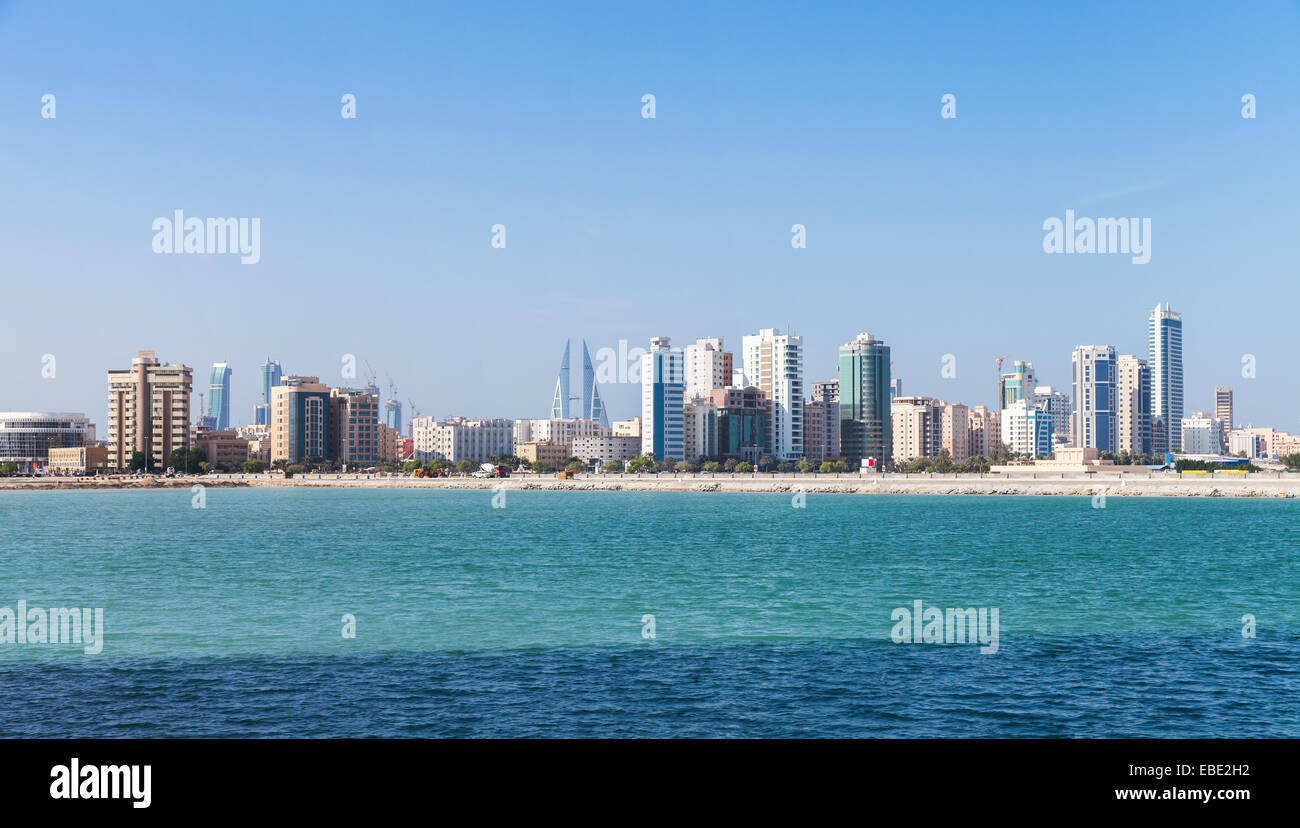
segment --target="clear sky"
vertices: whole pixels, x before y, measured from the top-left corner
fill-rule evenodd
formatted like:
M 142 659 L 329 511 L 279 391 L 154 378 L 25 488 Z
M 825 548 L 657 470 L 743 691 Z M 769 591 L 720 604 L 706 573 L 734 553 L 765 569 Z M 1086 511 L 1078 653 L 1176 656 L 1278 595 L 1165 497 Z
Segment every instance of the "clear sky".
M 428 415 L 545 417 L 565 337 L 588 340 L 591 349 L 720 335 L 738 352 L 742 335 L 773 326 L 805 336 L 807 383 L 835 377 L 837 346 L 866 330 L 889 343 L 906 392 L 992 406 L 996 356 L 1033 361 L 1040 381 L 1068 388 L 1072 348 L 1102 343 L 1146 356 L 1146 313 L 1164 300 L 1184 315 L 1186 410 L 1210 408 L 1215 384 L 1235 387 L 1238 420 L 1300 430 L 1293 312 L 1299 303 L 1300 12 L 1295 2 L 1137 4 L 691 3 L 0 3 L 0 410 L 83 410 L 104 427 L 107 370 L 127 367 L 138 348 L 195 367 L 195 407 L 213 361 L 233 364 L 232 419 L 249 423 L 259 391 L 257 367 L 269 354 L 291 372 L 341 384 L 341 357 L 353 353 Z M 261 218 L 261 262 L 242 266 L 236 256 L 154 254 L 152 221 L 180 208 L 189 216 Z M 1069 210 L 1086 217 L 1150 217 L 1152 258 L 1145 266 L 1119 255 L 1045 255 L 1043 221 Z M 614 419 L 639 414 L 639 388 L 626 384 L 601 388 Z M 807 226 L 807 249 L 790 247 L 792 224 Z M 956 95 L 957 118 L 941 119 L 941 96 Z M 357 118 L 342 119 L 340 97 L 355 94 Z M 507 248 L 491 247 L 491 226 L 507 226 Z M 1240 117 L 1245 93 L 1257 96 L 1257 118 Z M 943 355 L 956 356 L 957 378 L 940 378 Z M 656 119 L 640 117 L 645 93 L 656 95 Z M 1242 355 L 1256 356 L 1257 377 L 1241 377 Z M 56 118 L 41 118 L 44 94 L 56 95 Z M 55 378 L 42 378 L 43 355 L 56 356 Z

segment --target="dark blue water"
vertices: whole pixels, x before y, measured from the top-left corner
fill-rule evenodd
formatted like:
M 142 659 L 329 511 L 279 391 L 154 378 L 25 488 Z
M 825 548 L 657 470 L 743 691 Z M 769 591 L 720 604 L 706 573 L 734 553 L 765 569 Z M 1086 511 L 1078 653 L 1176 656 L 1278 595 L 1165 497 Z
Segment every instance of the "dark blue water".
M 204 510 L 192 509 L 190 492 L 0 493 L 0 605 L 104 607 L 104 651 L 0 643 L 0 736 L 135 737 L 589 737 L 913 737 L 1300 737 L 1300 626 L 1297 510 L 1292 502 L 1113 498 L 1096 510 L 1088 499 L 810 495 L 803 510 L 781 495 L 511 492 L 506 509 L 492 509 L 490 492 L 210 491 Z M 915 600 L 939 607 L 997 607 L 1002 628 L 996 654 L 968 644 L 895 644 L 891 611 Z M 357 615 L 357 638 L 339 635 L 343 613 Z M 1242 637 L 1244 613 L 1258 618 L 1258 637 Z M 646 613 L 656 615 L 656 637 L 642 636 Z

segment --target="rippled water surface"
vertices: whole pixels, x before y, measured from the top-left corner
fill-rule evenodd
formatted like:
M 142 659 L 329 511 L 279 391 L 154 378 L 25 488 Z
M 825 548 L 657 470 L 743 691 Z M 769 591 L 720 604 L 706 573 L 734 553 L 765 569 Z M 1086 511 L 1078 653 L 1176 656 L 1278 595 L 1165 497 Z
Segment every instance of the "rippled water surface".
M 104 651 L 91 656 L 74 646 L 0 643 L 0 694 L 11 702 L 0 736 L 1300 736 L 1299 508 L 1294 501 L 1108 498 L 1100 510 L 1087 498 L 806 495 L 806 508 L 792 508 L 791 495 L 612 492 L 508 492 L 504 509 L 492 508 L 492 492 L 208 489 L 205 509 L 193 509 L 190 491 L 0 492 L 0 607 L 104 607 Z M 928 606 L 998 608 L 998 653 L 983 655 L 975 645 L 893 644 L 891 612 L 919 600 Z M 356 638 L 342 637 L 344 614 L 356 617 Z M 1242 638 L 1246 614 L 1255 616 L 1257 638 Z

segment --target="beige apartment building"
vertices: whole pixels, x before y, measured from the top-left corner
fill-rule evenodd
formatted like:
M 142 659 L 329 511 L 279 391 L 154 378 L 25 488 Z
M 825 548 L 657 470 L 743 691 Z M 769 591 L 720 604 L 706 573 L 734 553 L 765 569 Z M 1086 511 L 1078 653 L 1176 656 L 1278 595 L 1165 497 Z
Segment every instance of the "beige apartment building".
M 190 398 L 192 386 L 192 369 L 185 365 L 161 364 L 152 351 L 142 349 L 133 360 L 130 370 L 108 371 L 108 423 L 107 446 L 109 467 L 119 469 L 128 467 L 133 453 L 138 451 L 152 457 L 156 468 L 163 468 L 171 451 L 178 448 L 189 448 L 191 444 L 190 419 Z
M 981 405 L 969 410 L 968 417 L 970 441 L 969 450 L 972 456 L 992 457 L 997 451 L 1001 443 L 1001 428 L 1000 417 L 997 411 L 991 411 L 985 406 Z
M 642 435 L 642 422 L 640 417 L 636 417 L 629 420 L 615 421 L 611 424 L 612 436 L 619 437 L 635 437 L 640 438 Z
M 961 462 L 971 457 L 970 440 L 969 408 L 964 404 L 948 404 L 944 403 L 941 413 L 941 424 L 940 447 L 947 449 L 953 462 Z
M 537 441 L 518 444 L 515 446 L 514 453 L 516 457 L 529 463 L 540 462 L 554 468 L 562 468 L 573 455 L 571 445 Z
M 327 426 L 330 446 L 326 456 L 344 463 L 373 463 L 382 458 L 384 449 L 382 431 L 383 425 L 379 420 L 379 397 L 375 394 L 356 389 L 335 388 L 331 389 L 329 422 Z
M 892 458 L 896 463 L 904 463 L 916 458 L 934 457 L 939 451 L 942 431 L 942 403 L 935 398 L 920 396 L 896 397 L 891 406 Z
M 196 448 L 204 454 L 211 469 L 223 469 L 231 471 L 242 471 L 243 463 L 250 458 L 250 441 L 242 437 L 233 429 L 225 430 L 200 430 L 195 439 Z
M 282 377 L 281 384 L 271 389 L 270 413 L 270 463 L 281 460 L 296 463 L 305 458 L 319 460 L 327 457 L 330 389 L 313 376 L 291 376 Z

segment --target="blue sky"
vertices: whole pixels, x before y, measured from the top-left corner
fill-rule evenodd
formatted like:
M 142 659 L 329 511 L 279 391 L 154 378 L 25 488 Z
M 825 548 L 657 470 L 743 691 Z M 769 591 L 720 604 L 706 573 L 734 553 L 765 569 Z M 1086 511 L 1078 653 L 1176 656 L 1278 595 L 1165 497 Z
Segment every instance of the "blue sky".
M 84 410 L 103 424 L 108 369 L 125 367 L 140 347 L 196 368 L 196 407 L 212 361 L 234 365 L 233 419 L 250 422 L 263 358 L 339 385 L 342 354 L 368 361 L 427 415 L 545 417 L 565 337 L 587 338 L 591 349 L 720 335 L 737 351 L 741 335 L 772 326 L 804 334 L 808 382 L 834 378 L 838 345 L 867 330 L 889 343 L 906 392 L 993 405 L 995 356 L 1032 360 L 1041 382 L 1068 387 L 1071 349 L 1100 343 L 1145 356 L 1146 313 L 1163 300 L 1184 314 L 1186 409 L 1210 408 L 1215 384 L 1235 387 L 1238 420 L 1300 430 L 1300 396 L 1289 311 L 1300 301 L 1296 254 L 1300 132 L 1300 11 L 1296 3 L 1043 5 L 911 4 L 389 4 L 363 9 L 325 3 L 124 4 L 0 2 L 0 278 L 6 312 L 0 330 L 0 409 Z M 242 266 L 236 256 L 153 254 L 151 222 L 179 208 L 191 216 L 261 217 L 261 263 Z M 1082 216 L 1151 217 L 1152 261 L 1139 267 L 1120 255 L 1045 255 L 1042 222 L 1071 208 Z M 637 386 L 602 387 L 613 418 L 640 413 Z M 357 95 L 357 119 L 340 118 L 342 94 Z M 957 119 L 940 118 L 943 94 L 957 95 Z M 807 226 L 807 249 L 790 247 L 792 224 Z M 507 248 L 492 249 L 490 227 L 507 225 Z M 1244 93 L 1257 96 L 1258 118 L 1240 117 Z M 940 378 L 943 355 L 957 356 L 957 378 Z M 56 94 L 57 118 L 41 118 L 43 94 Z M 56 355 L 57 378 L 41 378 L 42 355 Z M 656 95 L 656 119 L 640 117 L 644 93 Z M 1242 355 L 1256 356 L 1257 378 L 1241 378 Z

